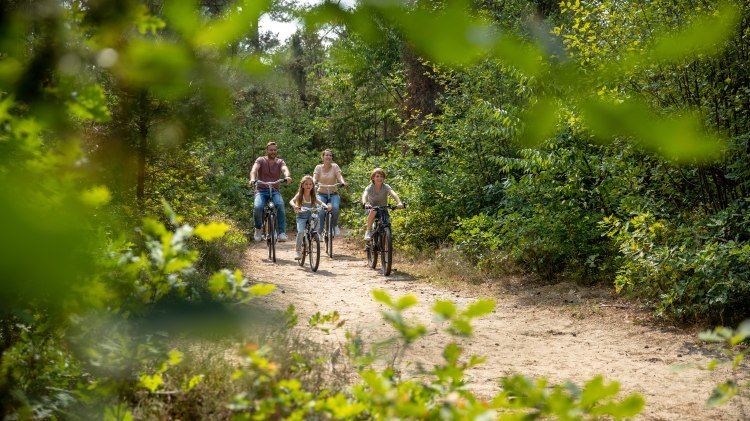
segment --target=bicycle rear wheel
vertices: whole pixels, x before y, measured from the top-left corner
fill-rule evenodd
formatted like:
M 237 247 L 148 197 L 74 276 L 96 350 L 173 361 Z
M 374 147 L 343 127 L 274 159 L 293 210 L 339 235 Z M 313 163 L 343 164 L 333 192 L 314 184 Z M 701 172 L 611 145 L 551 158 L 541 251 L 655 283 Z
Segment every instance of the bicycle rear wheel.
M 381 269 L 384 276 L 388 276 L 391 272 L 393 251 L 392 250 L 392 236 L 391 232 L 390 227 L 385 227 L 382 231 L 380 238 L 381 244 Z
M 314 272 L 318 270 L 320 259 L 320 239 L 318 234 L 316 231 L 312 231 L 309 235 L 309 261 L 311 270 Z
M 268 250 L 268 258 L 274 262 L 276 262 L 275 243 L 276 245 L 275 216 L 272 212 L 267 215 L 266 228 L 266 238 Z

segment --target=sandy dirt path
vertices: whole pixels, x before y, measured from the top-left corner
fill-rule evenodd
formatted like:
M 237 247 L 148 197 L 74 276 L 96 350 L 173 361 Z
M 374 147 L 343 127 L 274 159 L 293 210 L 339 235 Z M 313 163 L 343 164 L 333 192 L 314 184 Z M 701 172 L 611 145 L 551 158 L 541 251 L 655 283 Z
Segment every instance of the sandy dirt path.
M 293 258 L 294 236 L 290 234 L 290 242 L 277 244 L 277 263 L 269 262 L 264 242 L 251 245 L 245 257 L 245 273 L 253 279 L 278 285 L 276 291 L 264 298 L 264 302 L 281 309 L 293 303 L 303 321 L 316 312 L 327 313 L 337 310 L 346 322 L 346 329 L 358 332 L 365 340 L 376 341 L 391 335 L 394 331 L 381 320 L 383 306 L 373 300 L 371 294 L 372 289 L 383 289 L 394 297 L 412 294 L 418 298 L 420 305 L 407 311 L 405 315 L 428 326 L 429 335 L 406 352 L 400 366 L 406 376 L 417 373 L 420 366 L 430 367 L 442 361 L 441 353 L 444 345 L 450 339 L 432 319 L 431 307 L 436 300 L 451 300 L 462 308 L 479 298 L 490 298 L 496 301 L 496 309 L 490 316 L 474 320 L 475 336 L 458 343 L 464 348 L 464 358 L 473 355 L 486 356 L 486 362 L 466 373 L 472 391 L 487 399 L 499 390 L 497 379 L 515 373 L 531 376 L 544 376 L 556 383 L 569 379 L 580 385 L 599 373 L 610 381 L 619 381 L 624 392 L 638 392 L 646 398 L 646 406 L 638 420 L 750 420 L 750 399 L 738 396 L 728 404 L 717 409 L 706 409 L 705 403 L 715 385 L 729 377 L 726 368 L 713 372 L 680 366 L 704 366 L 717 352 L 697 341 L 696 333 L 650 324 L 647 316 L 631 309 L 628 304 L 614 300 L 605 290 L 583 288 L 568 284 L 549 286 L 524 286 L 505 280 L 455 291 L 429 283 L 413 264 L 395 259 L 393 275 L 386 277 L 367 267 L 359 241 L 337 239 L 334 260 L 322 255 L 319 270 L 313 273 L 308 266 L 300 267 Z M 343 331 L 327 338 L 311 331 L 309 335 L 334 346 L 343 342 Z

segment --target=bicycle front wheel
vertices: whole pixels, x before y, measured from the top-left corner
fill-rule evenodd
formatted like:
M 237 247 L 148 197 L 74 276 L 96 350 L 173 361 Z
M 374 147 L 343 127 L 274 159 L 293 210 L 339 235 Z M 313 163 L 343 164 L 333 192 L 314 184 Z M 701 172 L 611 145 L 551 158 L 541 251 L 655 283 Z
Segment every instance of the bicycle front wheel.
M 380 249 L 381 255 L 381 269 L 384 276 L 388 276 L 391 272 L 393 251 L 392 250 L 392 236 L 391 231 L 389 227 L 384 227 L 380 237 L 381 245 Z
M 319 236 L 317 232 L 313 231 L 309 236 L 309 261 L 310 267 L 313 272 L 317 271 L 319 266 L 320 256 L 320 240 Z
M 375 269 L 377 265 L 378 257 L 377 245 L 378 243 L 378 234 L 376 233 L 371 238 L 366 245 L 367 259 L 368 266 L 373 269 Z
M 275 243 L 276 245 L 275 215 L 269 213 L 267 217 L 266 226 L 266 238 L 268 250 L 268 258 L 274 262 L 276 262 Z

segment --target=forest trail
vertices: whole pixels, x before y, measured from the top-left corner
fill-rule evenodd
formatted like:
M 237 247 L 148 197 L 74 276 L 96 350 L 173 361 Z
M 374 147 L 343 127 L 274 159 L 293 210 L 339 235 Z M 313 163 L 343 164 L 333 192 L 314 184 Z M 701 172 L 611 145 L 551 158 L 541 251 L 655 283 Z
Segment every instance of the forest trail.
M 384 289 L 394 298 L 413 293 L 420 303 L 405 312 L 406 316 L 427 326 L 429 334 L 406 352 L 400 365 L 405 376 L 416 374 L 420 365 L 429 368 L 442 361 L 441 351 L 449 338 L 432 318 L 431 308 L 436 300 L 452 300 L 460 309 L 479 298 L 490 298 L 496 301 L 495 311 L 491 315 L 473 320 L 474 336 L 458 342 L 464 348 L 463 359 L 472 355 L 485 356 L 487 361 L 466 372 L 470 388 L 481 397 L 488 398 L 499 391 L 498 378 L 516 373 L 534 377 L 545 376 L 554 384 L 569 379 L 580 385 L 599 373 L 609 381 L 619 381 L 624 392 L 639 392 L 647 401 L 639 420 L 741 420 L 750 418 L 750 403 L 747 398 L 735 397 L 730 403 L 715 409 L 706 409 L 705 403 L 715 385 L 727 379 L 729 375 L 726 367 L 713 372 L 697 369 L 706 365 L 717 353 L 698 341 L 696 334 L 650 324 L 647 317 L 615 300 L 605 290 L 584 288 L 569 284 L 514 288 L 511 282 L 494 282 L 460 291 L 450 291 L 420 278 L 412 265 L 395 258 L 393 275 L 386 277 L 367 267 L 361 242 L 337 237 L 334 260 L 322 255 L 319 270 L 313 274 L 308 266 L 300 267 L 293 258 L 294 235 L 289 235 L 291 241 L 278 244 L 276 264 L 268 260 L 265 243 L 252 243 L 246 255 L 244 272 L 253 279 L 277 285 L 277 289 L 261 301 L 282 310 L 293 303 L 300 317 L 300 329 L 310 329 L 311 336 L 334 347 L 344 342 L 344 330 L 356 331 L 370 343 L 391 336 L 394 330 L 381 319 L 382 306 L 371 297 L 372 289 Z M 346 326 L 329 337 L 307 327 L 306 320 L 316 312 L 325 313 L 338 311 Z

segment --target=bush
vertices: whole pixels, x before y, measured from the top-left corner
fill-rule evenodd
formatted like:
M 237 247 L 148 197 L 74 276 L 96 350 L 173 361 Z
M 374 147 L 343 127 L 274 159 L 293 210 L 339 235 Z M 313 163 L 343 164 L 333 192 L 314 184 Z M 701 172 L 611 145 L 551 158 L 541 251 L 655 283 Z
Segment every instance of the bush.
M 626 221 L 611 217 L 606 218 L 603 224 L 608 230 L 607 235 L 615 240 L 622 256 L 622 265 L 618 271 L 615 284 L 618 291 L 624 291 L 653 301 L 659 314 L 666 315 L 685 321 L 707 320 L 735 322 L 750 311 L 750 244 L 722 238 L 725 226 L 729 221 L 720 217 L 714 218 L 713 227 L 705 221 L 697 221 L 691 224 L 677 224 L 645 212 Z
M 218 223 L 226 225 L 228 229 L 225 234 L 221 237 L 212 241 L 196 240 L 196 247 L 199 253 L 199 257 L 197 266 L 200 271 L 207 274 L 212 274 L 224 268 L 237 268 L 242 266 L 242 258 L 248 244 L 248 240 L 244 232 L 240 229 L 235 221 L 223 216 L 215 216 L 208 219 L 209 223 Z

